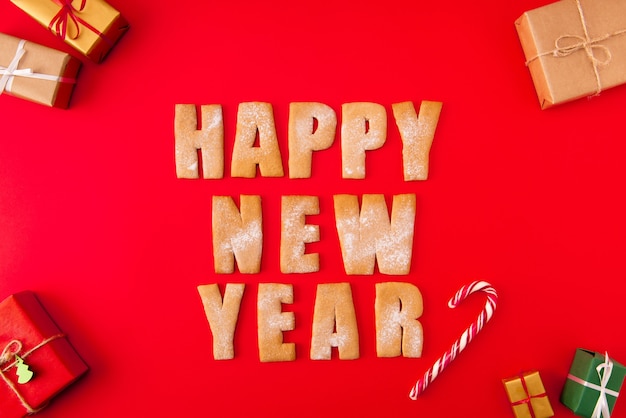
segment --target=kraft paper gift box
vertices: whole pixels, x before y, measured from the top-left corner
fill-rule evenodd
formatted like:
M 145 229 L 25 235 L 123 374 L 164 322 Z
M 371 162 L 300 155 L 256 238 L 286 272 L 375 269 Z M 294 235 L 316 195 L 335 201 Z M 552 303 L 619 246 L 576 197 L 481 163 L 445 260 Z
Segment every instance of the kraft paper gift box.
M 609 358 L 608 353 L 602 354 L 582 349 L 577 349 L 566 381 L 561 396 L 561 402 L 579 416 L 588 417 L 608 417 L 613 410 L 626 373 L 626 367 Z
M 96 63 L 101 62 L 109 51 L 129 27 L 127 22 L 119 12 L 103 0 L 10 0 L 16 5 L 67 43 Z
M 503 380 L 504 386 L 512 406 L 513 412 L 516 418 L 546 418 L 554 416 L 553 411 L 538 371 L 530 371 L 514 377 Z
M 35 412 L 47 405 L 51 399 L 86 372 L 88 368 L 44 309 L 33 292 L 20 292 L 9 297 L 0 303 L 0 417 L 5 418 L 23 417 L 28 413 Z M 30 381 L 19 383 L 23 379 L 29 377 L 31 371 Z
M 25 99 L 48 106 L 63 108 L 67 109 L 81 63 L 70 55 L 38 44 L 0 33 L 0 94 L 7 94 Z
M 518 34 L 542 109 L 548 108 L 554 105 L 598 94 L 602 91 L 626 82 L 626 0 L 563 0 L 526 12 L 515 22 Z

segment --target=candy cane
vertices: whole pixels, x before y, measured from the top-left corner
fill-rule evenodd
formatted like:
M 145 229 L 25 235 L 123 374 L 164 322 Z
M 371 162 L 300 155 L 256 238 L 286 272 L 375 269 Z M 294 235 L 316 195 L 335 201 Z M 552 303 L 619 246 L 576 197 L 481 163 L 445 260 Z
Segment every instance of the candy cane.
M 496 291 L 489 283 L 482 281 L 476 281 L 459 289 L 453 298 L 449 300 L 448 305 L 450 308 L 454 308 L 460 304 L 464 299 L 472 293 L 479 291 L 487 293 L 487 301 L 485 306 L 476 320 L 469 327 L 465 329 L 460 338 L 456 340 L 449 350 L 443 354 L 415 385 L 412 389 L 409 396 L 412 400 L 416 400 L 417 398 L 428 386 L 456 357 L 479 332 L 483 327 L 491 318 L 496 308 L 498 296 Z

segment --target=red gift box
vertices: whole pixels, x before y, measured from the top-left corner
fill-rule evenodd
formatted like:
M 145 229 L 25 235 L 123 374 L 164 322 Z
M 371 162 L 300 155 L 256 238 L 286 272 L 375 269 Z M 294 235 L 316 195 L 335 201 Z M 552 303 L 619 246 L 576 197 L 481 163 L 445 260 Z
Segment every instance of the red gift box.
M 88 368 L 53 321 L 32 292 L 22 292 L 10 296 L 0 303 L 0 417 L 5 418 L 22 417 L 29 413 L 35 412 L 45 407 L 52 398 L 86 372 Z M 16 354 L 33 373 L 32 378 L 26 383 L 18 383 L 18 363 Z

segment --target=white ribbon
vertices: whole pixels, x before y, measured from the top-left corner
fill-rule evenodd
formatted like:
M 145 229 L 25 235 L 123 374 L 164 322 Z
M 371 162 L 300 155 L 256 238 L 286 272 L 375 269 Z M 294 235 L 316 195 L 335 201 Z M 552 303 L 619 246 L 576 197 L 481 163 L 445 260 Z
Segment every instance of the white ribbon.
M 8 67 L 4 67 L 0 66 L 0 75 L 2 76 L 0 79 L 0 95 L 5 91 L 11 93 L 13 80 L 16 76 L 28 78 L 32 78 L 51 81 L 61 81 L 62 77 L 45 74 L 34 73 L 31 68 L 23 69 L 17 69 L 20 61 L 26 52 L 24 48 L 26 41 L 22 39 L 19 43 L 14 57 Z
M 571 374 L 568 375 L 568 379 L 599 392 L 599 396 L 592 414 L 590 418 L 610 418 L 610 413 L 608 403 L 606 396 L 607 394 L 617 398 L 620 393 L 607 388 L 606 387 L 611 376 L 613 367 L 613 363 L 610 359 L 607 351 L 605 354 L 605 361 L 596 367 L 597 372 L 600 380 L 600 385 L 593 384 Z

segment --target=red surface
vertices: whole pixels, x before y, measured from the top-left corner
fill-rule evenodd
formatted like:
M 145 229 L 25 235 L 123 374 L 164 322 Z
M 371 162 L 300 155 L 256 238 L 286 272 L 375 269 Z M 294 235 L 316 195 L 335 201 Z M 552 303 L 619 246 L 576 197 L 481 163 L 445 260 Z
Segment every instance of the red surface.
M 40 417 L 76 417 L 327 416 L 397 416 L 512 417 L 501 380 L 524 370 L 539 369 L 557 416 L 574 416 L 557 400 L 577 346 L 610 353 L 617 361 L 626 362 L 623 322 L 625 222 L 623 111 L 626 87 L 541 112 L 512 22 L 523 12 L 546 3 L 537 0 L 470 2 L 238 2 L 234 1 L 112 2 L 131 21 L 131 29 L 101 66 L 85 62 L 69 111 L 49 109 L 7 96 L 0 96 L 2 131 L 0 143 L 0 298 L 22 290 L 33 290 L 91 368 L 87 376 L 56 399 Z M 385 105 L 390 118 L 388 142 L 381 150 L 368 153 L 366 180 L 341 180 L 339 133 L 331 150 L 315 153 L 312 179 L 233 179 L 228 173 L 224 180 L 178 180 L 174 168 L 173 108 L 176 103 L 223 104 L 228 162 L 231 154 L 238 102 L 265 101 L 273 104 L 283 160 L 286 167 L 288 104 L 294 101 L 319 101 L 334 107 L 339 117 L 342 102 L 371 101 Z M 413 264 L 407 277 L 344 275 L 333 215 L 333 193 L 416 193 L 418 202 Z M 214 275 L 211 241 L 211 196 L 257 194 L 262 195 L 265 232 L 262 272 L 257 275 Z M 395 280 L 409 281 L 419 287 L 424 297 L 424 349 L 422 359 L 377 359 L 374 336 L 374 283 Z M 308 359 L 315 287 L 319 282 L 350 281 L 359 322 L 361 359 L 314 361 Z M 307 219 L 321 228 L 322 242 L 307 247 L 321 256 L 321 272 L 307 275 L 284 275 L 279 272 L 280 195 L 303 194 L 320 196 L 321 214 Z M 438 100 L 444 103 L 431 154 L 431 174 L 427 182 L 402 182 L 399 136 L 390 115 L 392 102 Z M 263 364 L 258 361 L 256 330 L 256 289 L 259 282 L 293 283 L 296 302 L 284 310 L 295 312 L 297 328 L 284 337 L 298 346 L 296 362 Z M 416 402 L 408 399 L 410 387 L 483 308 L 484 298 L 477 294 L 452 311 L 445 304 L 458 287 L 476 278 L 490 281 L 501 294 L 494 320 Z M 236 359 L 218 362 L 212 359 L 211 335 L 196 288 L 199 284 L 246 282 L 236 338 Z M 0 3 L 0 31 L 65 50 L 71 50 L 8 1 Z M 624 400 L 617 402 L 613 417 L 626 417 Z

